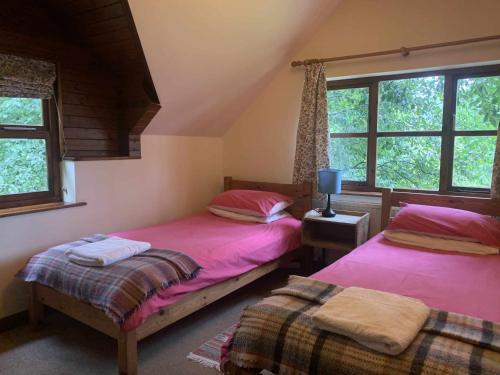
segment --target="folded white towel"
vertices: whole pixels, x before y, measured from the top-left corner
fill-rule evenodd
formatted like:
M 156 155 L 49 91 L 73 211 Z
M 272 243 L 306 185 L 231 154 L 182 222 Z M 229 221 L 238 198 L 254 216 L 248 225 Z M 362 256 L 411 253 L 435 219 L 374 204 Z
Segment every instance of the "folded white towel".
M 66 254 L 72 262 L 87 266 L 106 266 L 141 253 L 150 249 L 151 245 L 150 243 L 130 240 L 118 237 L 111 237 L 104 240 L 72 248 L 66 251 Z
M 318 328 L 349 337 L 361 344 L 376 351 L 393 355 L 397 355 L 406 349 L 414 339 L 429 316 L 430 310 L 422 301 L 412 298 L 385 292 L 354 287 L 349 287 L 328 300 L 312 317 L 313 321 Z

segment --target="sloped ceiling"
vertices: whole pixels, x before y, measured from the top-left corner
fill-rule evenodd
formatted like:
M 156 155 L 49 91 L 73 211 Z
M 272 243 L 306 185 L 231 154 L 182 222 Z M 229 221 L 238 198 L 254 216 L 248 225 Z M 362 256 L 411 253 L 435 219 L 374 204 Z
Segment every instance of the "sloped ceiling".
M 340 0 L 182 0 L 129 0 L 130 6 L 160 101 L 163 107 L 144 132 L 148 134 L 161 134 L 203 136 L 221 136 L 272 77 L 277 68 L 288 62 L 292 55 L 321 23 L 329 17 Z

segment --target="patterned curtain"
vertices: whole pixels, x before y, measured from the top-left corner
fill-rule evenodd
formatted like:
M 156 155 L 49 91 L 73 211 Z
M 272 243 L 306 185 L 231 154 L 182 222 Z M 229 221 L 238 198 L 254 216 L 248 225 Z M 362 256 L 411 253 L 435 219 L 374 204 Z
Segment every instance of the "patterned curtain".
M 55 63 L 10 55 L 0 54 L 0 96 L 7 97 L 19 97 L 49 99 L 54 93 L 54 84 L 56 77 Z
M 493 171 L 491 191 L 491 197 L 493 198 L 500 199 L 500 123 L 497 135 L 497 140 L 495 156 L 493 167 Z
M 323 64 L 306 65 L 305 72 L 305 77 L 297 135 L 293 177 L 293 183 L 301 183 L 305 181 L 312 181 L 313 185 L 313 189 L 314 199 L 321 201 L 325 199 L 325 196 L 317 192 L 317 176 L 319 168 L 329 168 L 329 136 L 327 112 L 327 87 Z

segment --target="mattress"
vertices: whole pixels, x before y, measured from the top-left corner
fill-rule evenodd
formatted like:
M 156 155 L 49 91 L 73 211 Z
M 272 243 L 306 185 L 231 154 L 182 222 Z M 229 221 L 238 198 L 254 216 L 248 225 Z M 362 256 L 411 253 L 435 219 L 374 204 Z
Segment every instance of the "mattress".
M 186 294 L 221 282 L 240 275 L 268 262 L 278 258 L 287 252 L 300 247 L 301 231 L 301 222 L 293 218 L 286 218 L 267 224 L 240 222 L 219 217 L 206 211 L 189 217 L 154 226 L 122 232 L 111 233 L 124 238 L 150 242 L 153 248 L 180 251 L 193 257 L 203 268 L 196 279 L 162 290 L 152 297 L 126 321 L 122 327 L 125 331 L 133 329 L 140 325 L 147 317 L 160 309 L 176 302 Z
M 500 255 L 473 255 L 454 252 L 435 251 L 414 247 L 407 247 L 386 241 L 382 234 L 378 234 L 367 242 L 336 262 L 311 276 L 312 278 L 346 287 L 353 286 L 380 290 L 417 298 L 423 301 L 431 307 L 472 316 L 500 323 Z

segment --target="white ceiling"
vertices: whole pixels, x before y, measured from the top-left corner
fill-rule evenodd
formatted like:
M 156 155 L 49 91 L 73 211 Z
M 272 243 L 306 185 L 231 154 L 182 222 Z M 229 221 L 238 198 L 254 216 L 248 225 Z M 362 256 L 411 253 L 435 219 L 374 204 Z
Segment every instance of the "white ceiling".
M 193 135 L 198 136 L 221 136 L 267 83 L 280 66 L 289 62 L 290 58 L 333 11 L 339 0 L 134 0 L 129 0 L 134 19 L 162 107 L 145 132 L 149 134 Z

